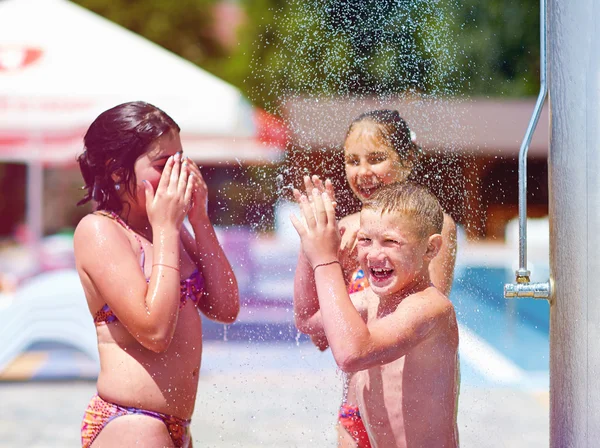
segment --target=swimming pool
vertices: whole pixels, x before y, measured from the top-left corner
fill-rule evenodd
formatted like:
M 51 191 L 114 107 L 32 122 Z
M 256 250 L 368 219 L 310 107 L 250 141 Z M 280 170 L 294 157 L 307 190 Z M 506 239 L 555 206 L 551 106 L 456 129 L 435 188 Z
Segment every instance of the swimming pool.
M 464 375 L 468 382 L 485 385 L 490 383 L 503 384 L 526 389 L 547 390 L 549 383 L 549 307 L 548 301 L 527 299 L 507 300 L 503 298 L 503 287 L 505 283 L 514 281 L 513 271 L 509 268 L 477 266 L 458 266 L 456 278 L 450 298 L 454 303 L 459 324 L 464 331 L 461 335 L 461 357 Z
M 514 280 L 514 270 L 509 257 L 518 254 L 505 247 L 491 250 L 464 246 L 458 258 L 453 286 L 450 298 L 455 306 L 461 337 L 460 346 L 462 377 L 463 384 L 487 386 L 506 386 L 532 390 L 547 390 L 549 382 L 549 303 L 543 300 L 519 299 L 508 300 L 503 298 L 503 285 Z M 240 285 L 243 306 L 238 322 L 225 327 L 205 319 L 204 333 L 207 340 L 243 341 L 252 343 L 307 342 L 308 338 L 297 331 L 293 322 L 292 295 L 297 253 L 292 244 L 284 248 L 275 241 L 267 244 L 255 245 L 249 250 L 244 250 L 238 255 L 231 253 L 233 266 L 243 266 Z M 548 278 L 548 267 L 537 262 L 534 279 Z

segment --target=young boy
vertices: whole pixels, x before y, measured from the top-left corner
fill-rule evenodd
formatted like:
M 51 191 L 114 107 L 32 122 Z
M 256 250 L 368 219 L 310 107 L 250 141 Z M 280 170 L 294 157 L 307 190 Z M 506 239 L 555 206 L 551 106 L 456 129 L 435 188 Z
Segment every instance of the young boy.
M 429 262 L 435 257 L 442 243 L 443 212 L 436 198 L 422 187 L 407 183 L 389 185 L 381 188 L 362 206 L 358 239 L 358 260 L 368 279 L 372 293 L 366 324 L 350 300 L 337 256 L 340 243 L 333 204 L 326 193 L 321 195 L 315 188 L 311 202 L 304 195 L 300 200 L 303 221 L 292 216 L 292 221 L 302 240 L 302 249 L 313 268 L 325 333 L 337 364 L 345 372 L 358 372 L 356 396 L 373 447 L 431 447 L 442 448 L 458 446 L 456 411 L 458 391 L 458 328 L 453 307 L 450 301 L 432 285 L 428 271 Z

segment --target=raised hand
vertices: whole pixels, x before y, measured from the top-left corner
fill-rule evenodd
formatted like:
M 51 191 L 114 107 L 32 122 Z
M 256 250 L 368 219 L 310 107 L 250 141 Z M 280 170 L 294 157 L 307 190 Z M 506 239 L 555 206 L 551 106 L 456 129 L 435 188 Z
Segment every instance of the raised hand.
M 337 225 L 334 206 L 327 192 L 320 193 L 317 188 L 313 188 L 311 196 L 311 201 L 304 195 L 300 195 L 299 202 L 301 211 L 302 221 L 292 214 L 291 217 L 292 223 L 301 238 L 302 248 L 308 260 L 313 268 L 318 264 L 331 262 L 338 259 L 338 252 L 340 244 L 340 236 Z
M 331 180 L 327 179 L 324 184 L 317 175 L 309 176 L 308 175 L 303 177 L 305 188 L 305 193 L 310 203 L 312 200 L 312 192 L 315 188 L 321 193 L 327 193 L 329 197 L 333 204 L 334 208 L 337 204 L 335 196 L 335 192 Z M 298 189 L 294 189 L 293 192 L 295 199 L 298 203 L 302 194 Z
M 179 230 L 187 213 L 190 209 L 194 184 L 192 178 L 189 174 L 189 169 L 181 164 L 181 154 L 177 153 L 169 158 L 167 161 L 156 190 L 155 192 L 149 182 L 144 181 L 146 198 L 146 207 L 149 221 L 153 229 L 158 228 L 167 228 L 172 227 Z

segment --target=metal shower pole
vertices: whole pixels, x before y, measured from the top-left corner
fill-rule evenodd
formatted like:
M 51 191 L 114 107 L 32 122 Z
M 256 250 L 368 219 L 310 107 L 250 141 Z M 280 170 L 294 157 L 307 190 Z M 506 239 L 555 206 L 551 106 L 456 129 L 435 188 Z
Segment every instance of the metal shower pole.
M 541 85 L 540 96 L 520 152 L 520 246 L 519 269 L 516 274 L 517 283 L 505 285 L 505 298 L 550 298 L 550 448 L 596 447 L 600 438 L 600 253 L 600 112 L 600 57 L 597 44 L 600 40 L 600 0 L 580 0 L 573 2 L 558 0 L 541 0 Z M 530 284 L 526 253 L 526 156 L 529 139 L 537 121 L 538 108 L 545 83 L 546 36 L 548 40 L 548 90 L 550 105 L 549 193 L 550 249 L 550 282 Z
M 549 38 L 549 80 L 551 128 L 549 162 L 550 271 L 554 282 L 550 316 L 550 446 L 554 448 L 577 447 L 597 447 L 600 439 L 600 130 L 600 54 L 597 49 L 600 38 L 600 0 L 580 0 L 576 1 L 548 0 Z

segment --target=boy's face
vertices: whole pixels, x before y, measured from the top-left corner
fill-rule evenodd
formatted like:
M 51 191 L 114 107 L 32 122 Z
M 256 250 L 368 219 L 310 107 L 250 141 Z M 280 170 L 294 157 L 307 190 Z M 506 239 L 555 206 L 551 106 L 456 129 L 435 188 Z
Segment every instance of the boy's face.
M 374 293 L 381 297 L 392 295 L 400 292 L 410 287 L 422 279 L 428 268 L 428 263 L 437 252 L 441 243 L 441 235 L 436 235 L 426 238 L 422 238 L 417 231 L 413 218 L 394 212 L 381 214 L 381 211 L 369 210 L 362 210 L 360 217 L 360 229 L 358 235 L 358 260 L 367 278 Z

